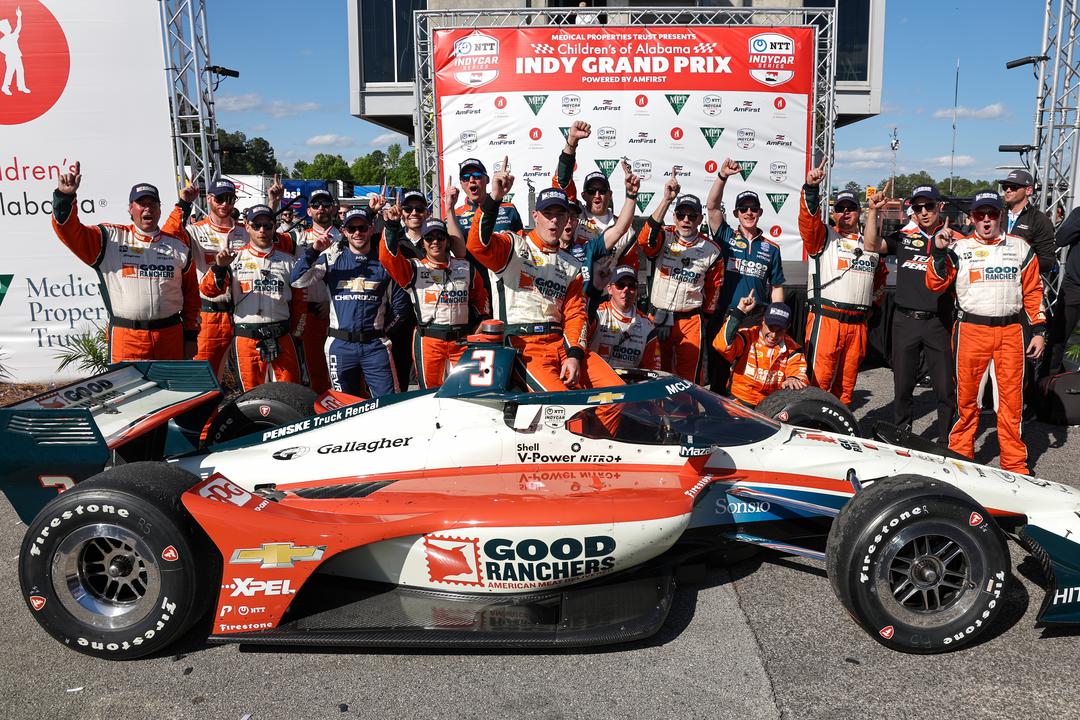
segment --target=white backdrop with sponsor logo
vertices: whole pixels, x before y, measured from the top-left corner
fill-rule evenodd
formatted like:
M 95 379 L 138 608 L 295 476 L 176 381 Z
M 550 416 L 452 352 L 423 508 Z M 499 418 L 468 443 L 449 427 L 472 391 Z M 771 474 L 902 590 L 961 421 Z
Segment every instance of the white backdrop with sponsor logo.
M 694 193 L 704 202 L 719 166 L 727 156 L 740 162 L 744 170 L 727 184 L 725 202 L 732 209 L 737 193 L 749 189 L 759 193 L 764 210 L 760 227 L 782 247 L 785 260 L 803 259 L 797 226 L 798 196 L 805 173 L 810 142 L 815 43 L 813 27 L 670 27 L 561 26 L 522 29 L 491 28 L 435 31 L 435 70 L 441 185 L 457 174 L 457 164 L 468 156 L 481 158 L 491 174 L 507 155 L 516 181 L 513 200 L 524 217 L 527 210 L 527 179 L 539 189 L 550 184 L 569 124 L 578 119 L 592 124 L 593 135 L 578 147 L 575 177 L 580 185 L 585 175 L 598 169 L 610 177 L 616 210 L 624 200 L 619 158 L 627 158 L 643 180 L 638 202 L 639 213 L 650 215 L 674 167 L 684 193 Z
M 0 161 L 0 224 L 4 249 L 0 267 L 0 360 L 18 382 L 58 380 L 56 353 L 74 336 L 106 321 L 95 271 L 78 260 L 56 237 L 50 226 L 51 199 L 59 174 L 80 160 L 84 179 L 78 195 L 80 216 L 84 223 L 129 222 L 127 195 L 136 181 L 153 182 L 162 193 L 163 215 L 170 211 L 177 195 L 158 3 L 115 0 L 0 0 L 0 16 L 15 28 L 21 8 L 20 45 L 25 93 L 13 81 L 10 95 L 0 94 L 0 128 L 4 141 Z M 68 368 L 65 378 L 83 374 Z

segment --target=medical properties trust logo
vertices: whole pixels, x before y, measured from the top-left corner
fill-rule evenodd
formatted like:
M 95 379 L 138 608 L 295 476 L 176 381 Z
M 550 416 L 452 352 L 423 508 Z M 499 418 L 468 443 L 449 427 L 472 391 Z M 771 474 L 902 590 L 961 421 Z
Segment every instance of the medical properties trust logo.
M 67 85 L 70 68 L 69 48 L 64 32 L 51 12 L 39 0 L 0 0 L 0 63 L 4 67 L 0 85 L 0 125 L 15 125 L 25 123 L 40 117 L 54 105 Z

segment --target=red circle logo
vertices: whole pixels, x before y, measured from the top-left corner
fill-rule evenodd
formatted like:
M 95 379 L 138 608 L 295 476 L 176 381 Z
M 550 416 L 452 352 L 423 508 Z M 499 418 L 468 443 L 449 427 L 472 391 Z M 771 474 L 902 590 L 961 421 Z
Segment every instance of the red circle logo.
M 0 125 L 16 125 L 31 121 L 46 113 L 57 101 L 67 85 L 70 68 L 69 46 L 60 24 L 48 9 L 37 0 L 0 0 L 0 66 L 5 67 L 0 86 Z
M 638 94 L 635 99 L 635 104 L 639 107 L 643 107 L 647 106 L 648 102 L 648 97 L 644 94 Z
M 786 100 L 782 97 L 776 97 L 774 100 L 774 107 L 778 110 L 783 110 L 786 106 Z
M 770 235 L 773 237 L 779 237 L 782 232 L 782 228 L 778 225 L 773 225 L 770 230 Z
M 529 135 L 532 140 L 537 141 L 541 139 L 542 135 L 542 132 L 539 128 L 535 127 L 529 131 Z
M 495 107 L 499 109 L 504 109 L 507 105 L 507 99 L 503 96 L 497 96 L 494 101 Z
M 718 168 L 718 163 L 710 159 L 705 165 L 705 171 L 711 174 L 717 172 Z
M 670 134 L 671 138 L 675 140 L 681 140 L 684 134 L 682 129 L 678 127 L 671 128 Z

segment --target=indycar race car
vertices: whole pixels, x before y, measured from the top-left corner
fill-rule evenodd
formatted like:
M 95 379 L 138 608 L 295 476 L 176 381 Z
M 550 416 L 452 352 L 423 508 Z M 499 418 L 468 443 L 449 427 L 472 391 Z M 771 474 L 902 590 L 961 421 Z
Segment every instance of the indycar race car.
M 680 571 L 737 547 L 760 546 L 824 561 L 835 594 L 859 624 L 881 644 L 904 652 L 933 653 L 961 647 L 987 632 L 997 619 L 1010 575 L 1009 536 L 1042 562 L 1048 586 L 1040 623 L 1080 623 L 1080 492 L 1068 486 L 979 465 L 959 457 L 781 423 L 663 372 L 631 371 L 626 386 L 528 394 L 516 381 L 517 351 L 483 335 L 472 342 L 442 388 L 349 403 L 288 384 L 269 384 L 214 413 L 221 391 L 205 363 L 133 363 L 80 384 L 0 410 L 0 440 L 8 457 L 2 489 L 28 524 L 19 563 L 22 592 L 33 617 L 60 642 L 87 655 L 127 659 L 161 651 L 212 612 L 211 642 L 427 648 L 588 646 L 634 640 L 655 633 L 666 619 Z M 160 460 L 132 461 L 140 438 Z M 300 416 L 280 425 L 281 407 Z M 85 481 L 87 468 L 102 467 L 113 465 Z

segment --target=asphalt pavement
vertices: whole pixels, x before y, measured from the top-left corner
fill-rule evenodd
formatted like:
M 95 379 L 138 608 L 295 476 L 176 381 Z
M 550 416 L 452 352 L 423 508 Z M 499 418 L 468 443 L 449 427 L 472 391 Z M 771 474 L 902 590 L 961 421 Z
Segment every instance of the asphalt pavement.
M 730 567 L 713 569 L 700 585 L 680 589 L 667 625 L 650 641 L 600 650 L 516 653 L 292 652 L 190 643 L 177 654 L 129 662 L 107 662 L 80 655 L 54 642 L 33 620 L 18 591 L 16 558 L 24 529 L 5 500 L 0 500 L 0 618 L 0 646 L 7 648 L 0 665 L 0 717 L 46 719 L 207 718 L 231 720 L 350 718 L 678 718 L 938 718 L 1065 717 L 1074 713 L 1080 634 L 1051 634 L 1033 627 L 1042 595 L 1034 563 L 1013 547 L 1014 572 L 1000 632 L 975 646 L 947 655 L 916 656 L 887 651 L 857 627 L 834 597 L 821 564 L 766 552 Z M 1080 487 L 1080 430 L 1059 428 L 1033 422 L 1024 426 L 1036 475 Z M 861 374 L 854 404 L 861 422 L 890 419 L 891 372 L 877 368 Z M 926 431 L 933 420 L 932 394 L 926 389 L 917 395 L 915 431 Z M 995 432 L 984 426 L 975 459 L 997 465 Z

